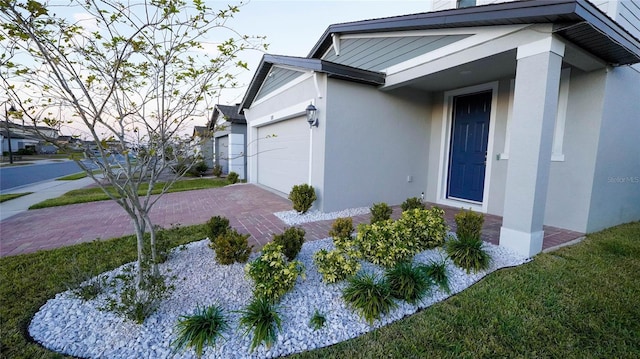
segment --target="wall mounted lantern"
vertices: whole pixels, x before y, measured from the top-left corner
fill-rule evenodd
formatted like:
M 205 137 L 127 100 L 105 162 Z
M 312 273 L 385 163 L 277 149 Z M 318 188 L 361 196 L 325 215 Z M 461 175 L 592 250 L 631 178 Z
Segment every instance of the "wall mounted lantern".
M 306 109 L 305 112 L 306 112 L 307 122 L 309 123 L 310 127 L 318 127 L 318 119 L 316 116 L 317 111 L 316 107 L 312 104 L 309 104 Z

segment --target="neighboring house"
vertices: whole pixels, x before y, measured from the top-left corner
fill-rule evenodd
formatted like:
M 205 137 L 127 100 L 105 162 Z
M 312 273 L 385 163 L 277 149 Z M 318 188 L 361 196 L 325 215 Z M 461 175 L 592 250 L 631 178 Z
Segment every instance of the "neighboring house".
M 240 106 L 247 119 L 249 148 L 249 181 L 287 194 L 294 184 L 310 183 L 319 195 L 314 208 L 328 212 L 385 201 L 392 205 L 423 194 L 426 201 L 503 216 L 500 244 L 531 256 L 542 250 L 543 224 L 589 233 L 617 224 L 640 219 L 640 67 L 640 28 L 636 19 L 640 19 L 640 3 L 636 0 L 618 3 L 598 1 L 600 8 L 587 0 L 542 1 L 534 0 L 464 8 L 330 25 L 306 58 L 264 55 Z M 317 108 L 318 127 L 310 128 L 305 118 L 305 108 L 311 103 Z M 435 5 L 456 7 L 456 1 L 437 1 Z
M 47 148 L 47 142 L 52 141 L 58 137 L 58 131 L 55 129 L 43 126 L 30 126 L 20 125 L 13 123 L 8 123 L 4 122 L 0 124 L 0 137 L 2 141 L 2 152 L 8 152 L 9 148 L 7 126 L 9 127 L 11 140 L 11 148 L 12 152 L 17 152 L 23 150 L 30 150 L 39 153 L 48 153 L 48 150 L 42 150 Z
M 211 120 L 208 125 L 209 130 L 213 132 L 215 140 L 214 145 L 215 163 L 221 166 L 223 174 L 227 174 L 232 171 L 238 173 L 240 179 L 247 179 L 247 126 L 245 116 L 239 113 L 239 105 L 230 106 L 217 104 L 215 107 Z
M 213 139 L 209 130 L 207 126 L 194 126 L 194 130 L 192 136 L 192 142 L 195 147 L 195 154 L 202 156 L 203 160 L 209 168 L 212 168 L 214 164 L 213 145 Z

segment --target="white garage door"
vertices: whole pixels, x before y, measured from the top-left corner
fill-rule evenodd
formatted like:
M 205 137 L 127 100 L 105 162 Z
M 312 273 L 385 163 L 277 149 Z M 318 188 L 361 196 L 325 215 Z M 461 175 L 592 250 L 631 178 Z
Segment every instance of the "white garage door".
M 284 193 L 288 194 L 294 185 L 308 183 L 309 147 L 309 126 L 304 116 L 268 125 L 258 128 L 257 179 L 258 183 Z

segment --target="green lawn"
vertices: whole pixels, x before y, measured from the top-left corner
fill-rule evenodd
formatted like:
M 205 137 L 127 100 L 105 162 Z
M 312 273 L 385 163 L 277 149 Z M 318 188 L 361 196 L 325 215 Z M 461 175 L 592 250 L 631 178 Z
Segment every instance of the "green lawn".
M 4 194 L 0 194 L 0 203 L 3 202 L 17 198 L 34 193 L 32 192 L 26 192 L 22 193 Z
M 35 209 L 59 206 L 105 200 L 109 199 L 102 189 L 97 187 L 74 190 L 70 191 L 59 197 L 46 200 L 42 202 L 33 205 L 28 209 Z M 197 178 L 177 181 L 168 192 L 176 192 L 203 189 L 221 187 L 230 184 L 224 179 Z M 148 184 L 141 184 L 139 191 L 139 195 L 145 195 L 148 188 Z M 158 183 L 154 188 L 153 193 L 156 194 L 160 193 L 163 183 Z
M 640 357 L 640 307 L 638 303 L 640 292 L 640 221 L 590 235 L 583 243 L 547 254 L 541 254 L 532 262 L 515 268 L 499 270 L 460 294 L 395 323 L 352 340 L 329 347 L 293 356 L 299 358 L 457 358 L 506 357 L 623 358 Z M 38 308 L 57 293 L 66 289 L 65 283 L 73 282 L 78 271 L 93 275 L 112 269 L 135 259 L 135 243 L 133 235 L 107 241 L 97 241 L 54 250 L 0 259 L 0 353 L 11 358 L 60 357 L 25 339 L 29 321 Z M 206 237 L 204 225 L 170 229 L 166 236 L 174 246 Z

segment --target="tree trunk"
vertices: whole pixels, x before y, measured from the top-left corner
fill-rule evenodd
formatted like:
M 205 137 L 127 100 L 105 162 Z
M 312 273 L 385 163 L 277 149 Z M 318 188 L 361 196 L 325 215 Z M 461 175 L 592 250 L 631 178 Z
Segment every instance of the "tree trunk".
M 153 276 L 159 276 L 158 261 L 156 243 L 157 238 L 156 237 L 156 231 L 155 227 L 151 223 L 151 221 L 147 213 L 146 215 L 145 213 L 144 220 L 149 227 L 150 233 L 151 262 L 151 269 Z

